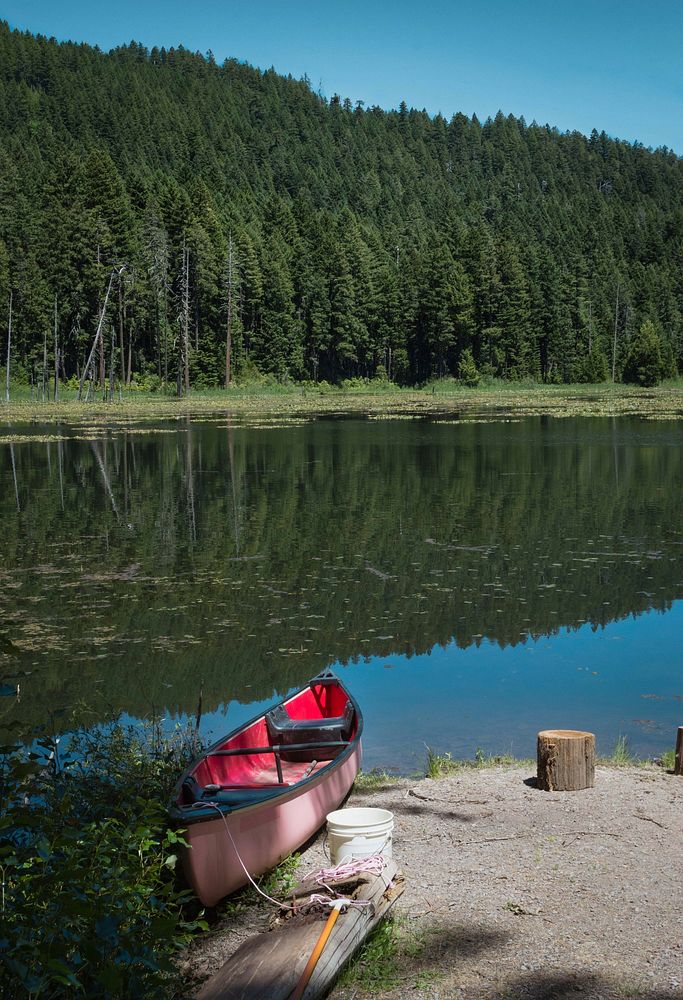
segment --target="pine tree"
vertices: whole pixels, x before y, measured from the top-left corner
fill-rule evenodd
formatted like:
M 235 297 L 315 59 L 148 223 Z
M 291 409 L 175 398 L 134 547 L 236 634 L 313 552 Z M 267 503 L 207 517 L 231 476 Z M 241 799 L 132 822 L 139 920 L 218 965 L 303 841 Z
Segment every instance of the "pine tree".
M 646 320 L 632 337 L 626 357 L 623 374 L 623 381 L 647 387 L 656 385 L 664 376 L 665 370 L 662 358 L 662 351 L 661 342 L 654 323 L 650 320 Z
M 240 266 L 232 369 L 238 379 L 251 365 L 279 377 L 346 378 L 381 373 L 406 384 L 441 374 L 456 374 L 468 348 L 479 372 L 502 378 L 539 377 L 551 382 L 602 378 L 605 356 L 618 376 L 646 319 L 658 329 L 667 374 L 683 365 L 683 173 L 680 159 L 668 150 L 649 151 L 596 132 L 587 139 L 500 113 L 485 123 L 458 113 L 447 121 L 403 104 L 390 113 L 337 97 L 327 102 L 307 84 L 231 60 L 222 65 L 181 48 L 147 50 L 136 42 L 109 52 L 12 31 L 4 22 L 0 26 L 0 242 L 5 248 L 16 308 L 15 373 L 26 378 L 43 365 L 45 333 L 52 330 L 57 295 L 61 363 L 67 376 L 82 374 L 112 265 L 128 264 L 114 304 L 117 365 L 124 378 L 175 379 L 181 357 L 183 246 L 190 250 L 190 291 L 187 308 L 190 371 L 195 384 L 224 384 L 226 323 L 225 265 L 228 234 L 233 233 Z M 110 360 L 102 351 L 97 364 L 101 379 Z

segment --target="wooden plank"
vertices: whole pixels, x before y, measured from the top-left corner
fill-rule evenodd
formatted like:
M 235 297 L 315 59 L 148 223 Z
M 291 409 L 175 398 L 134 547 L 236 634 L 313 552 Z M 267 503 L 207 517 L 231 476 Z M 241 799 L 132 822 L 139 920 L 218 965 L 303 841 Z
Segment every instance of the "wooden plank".
M 197 1000 L 287 1000 L 294 989 L 323 928 L 329 912 L 328 908 L 321 914 L 293 917 L 275 930 L 260 934 L 244 942 L 215 975 L 205 984 L 197 995 Z M 373 906 L 351 907 L 337 920 L 324 951 L 303 995 L 303 1000 L 314 1000 L 325 995 L 343 967 L 377 924 L 385 915 L 403 890 L 403 878 L 398 873 L 395 863 L 390 862 L 381 877 L 364 876 L 354 898 L 369 900 Z M 309 886 L 307 892 L 316 891 Z
M 291 921 L 274 931 L 260 934 L 245 941 L 234 954 L 202 988 L 197 996 L 197 1000 L 257 1000 L 286 1000 L 293 990 L 324 925 L 323 920 L 319 918 L 306 921 Z
M 390 862 L 381 877 L 375 879 L 358 893 L 357 899 L 367 899 L 373 902 L 373 907 L 352 907 L 337 921 L 324 951 L 314 971 L 301 1000 L 313 1000 L 325 996 L 342 969 L 389 910 L 404 888 L 403 877 L 399 875 L 396 865 Z

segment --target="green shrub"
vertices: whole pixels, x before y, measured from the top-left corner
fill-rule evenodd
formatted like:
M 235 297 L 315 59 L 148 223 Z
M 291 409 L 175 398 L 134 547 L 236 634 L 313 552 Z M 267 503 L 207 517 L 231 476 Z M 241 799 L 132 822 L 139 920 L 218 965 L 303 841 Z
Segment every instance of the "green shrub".
M 609 377 L 609 368 L 607 359 L 602 349 L 598 346 L 594 346 L 591 352 L 584 357 L 577 366 L 577 382 L 591 384 L 599 384 L 606 381 Z
M 647 319 L 634 335 L 629 346 L 623 373 L 623 381 L 646 387 L 650 387 L 659 383 L 665 375 L 661 341 L 653 322 Z
M 158 392 L 163 386 L 162 378 L 156 373 L 134 373 L 132 377 L 129 389 L 133 391 L 146 392 Z
M 479 383 L 480 379 L 480 375 L 475 362 L 471 348 L 466 348 L 461 355 L 458 368 L 458 378 L 470 387 L 476 387 Z
M 187 740 L 164 741 L 157 732 L 145 733 L 116 724 L 77 734 L 71 743 L 68 759 L 60 764 L 57 745 L 41 740 L 30 750 L 20 746 L 5 748 L 0 763 L 0 874 L 2 878 L 2 946 L 0 950 L 0 978 L 7 991 L 1 995 L 54 997 L 82 995 L 90 997 L 168 996 L 173 955 L 204 922 L 185 919 L 182 907 L 192 895 L 176 886 L 174 875 L 178 847 L 184 843 L 179 832 L 167 828 L 165 806 L 172 783 L 191 748 Z
M 366 378 L 358 377 L 351 377 L 353 378 L 344 379 L 341 383 L 341 387 L 344 391 L 348 391 L 350 392 L 367 390 L 370 381 Z

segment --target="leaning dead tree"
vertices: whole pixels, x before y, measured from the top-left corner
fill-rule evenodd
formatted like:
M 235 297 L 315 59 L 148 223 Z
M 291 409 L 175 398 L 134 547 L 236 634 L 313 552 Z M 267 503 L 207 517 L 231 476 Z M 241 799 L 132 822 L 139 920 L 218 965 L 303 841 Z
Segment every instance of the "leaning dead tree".
M 103 329 L 107 306 L 113 282 L 116 277 L 120 278 L 125 268 L 125 264 L 119 268 L 114 267 L 111 272 L 105 297 L 102 307 L 96 332 L 88 359 L 83 369 L 79 385 L 78 400 L 81 401 L 84 386 L 93 368 L 96 350 L 99 344 L 101 356 L 104 352 Z

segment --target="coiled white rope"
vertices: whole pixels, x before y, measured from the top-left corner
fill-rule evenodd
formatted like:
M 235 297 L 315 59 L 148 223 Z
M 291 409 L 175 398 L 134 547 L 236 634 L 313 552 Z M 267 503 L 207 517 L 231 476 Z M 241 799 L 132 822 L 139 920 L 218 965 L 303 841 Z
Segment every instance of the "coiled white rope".
M 344 860 L 337 866 L 309 872 L 302 881 L 312 881 L 328 890 L 330 896 L 314 892 L 306 903 L 291 904 L 280 901 L 270 896 L 261 889 L 250 874 L 239 852 L 224 813 L 216 803 L 208 801 L 203 804 L 216 810 L 222 820 L 236 856 L 248 880 L 261 896 L 276 906 L 293 912 L 311 904 L 331 906 L 340 905 L 361 907 L 373 904 L 368 900 L 352 900 L 342 896 L 326 883 L 335 880 L 349 881 L 362 874 L 381 876 L 386 866 L 386 859 L 379 853 L 363 858 L 348 861 Z

